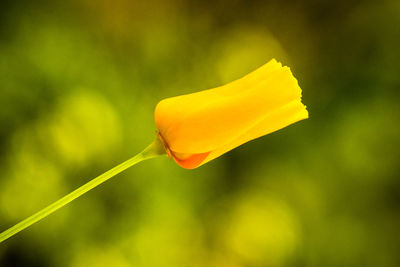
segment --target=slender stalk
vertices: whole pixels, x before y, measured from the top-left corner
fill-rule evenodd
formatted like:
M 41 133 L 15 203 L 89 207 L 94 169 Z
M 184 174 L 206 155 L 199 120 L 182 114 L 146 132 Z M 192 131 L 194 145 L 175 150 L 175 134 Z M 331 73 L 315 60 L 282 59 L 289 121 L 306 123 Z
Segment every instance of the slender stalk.
M 119 173 L 136 164 L 147 159 L 153 158 L 162 155 L 166 153 L 161 142 L 158 137 L 155 141 L 140 153 L 102 174 L 88 182 L 62 198 L 46 207 L 29 217 L 10 228 L 1 233 L 0 234 L 0 243 L 44 218 L 61 208 L 75 199 L 108 180 Z

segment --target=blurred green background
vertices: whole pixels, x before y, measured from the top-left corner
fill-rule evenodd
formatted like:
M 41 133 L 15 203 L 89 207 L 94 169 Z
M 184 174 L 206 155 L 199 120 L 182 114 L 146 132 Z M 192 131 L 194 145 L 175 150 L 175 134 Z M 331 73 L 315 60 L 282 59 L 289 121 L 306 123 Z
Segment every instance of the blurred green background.
M 0 245 L 0 266 L 121 267 L 168 267 L 349 266 L 400 266 L 400 127 L 399 123 L 400 57 L 400 0 L 369 1 L 280 0 L 264 1 L 193 0 L 139 1 L 119 0 L 1 1 L 0 15 L 0 230 L 4 230 L 96 176 L 140 151 L 155 138 L 154 107 L 163 98 L 215 87 L 240 77 L 274 57 L 291 67 L 303 90 L 303 100 L 310 113 L 310 119 L 248 143 L 195 170 L 184 170 L 166 158 L 159 158 L 139 164 L 92 191 L 51 216 Z

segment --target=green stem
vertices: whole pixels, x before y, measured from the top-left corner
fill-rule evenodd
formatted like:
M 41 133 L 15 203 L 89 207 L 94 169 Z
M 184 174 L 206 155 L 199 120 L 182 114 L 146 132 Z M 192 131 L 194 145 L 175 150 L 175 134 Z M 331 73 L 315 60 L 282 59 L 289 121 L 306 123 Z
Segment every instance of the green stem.
M 75 199 L 82 195 L 111 178 L 119 173 L 136 164 L 147 159 L 153 158 L 162 155 L 166 153 L 161 142 L 158 137 L 155 141 L 140 153 L 124 162 L 111 169 L 88 182 L 62 198 L 22 221 L 10 228 L 0 234 L 0 243 L 44 218 L 51 214 Z

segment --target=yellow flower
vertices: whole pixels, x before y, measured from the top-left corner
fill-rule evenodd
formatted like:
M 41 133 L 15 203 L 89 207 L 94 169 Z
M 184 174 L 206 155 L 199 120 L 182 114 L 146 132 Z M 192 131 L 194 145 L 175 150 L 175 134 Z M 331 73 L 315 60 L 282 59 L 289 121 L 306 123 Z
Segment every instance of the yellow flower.
M 195 168 L 249 141 L 280 129 L 300 120 L 308 118 L 308 113 L 305 106 L 301 102 L 301 89 L 289 68 L 273 59 L 266 64 L 242 78 L 220 87 L 191 94 L 164 99 L 157 104 L 155 111 L 155 120 L 159 135 L 163 142 L 168 154 L 181 166 L 188 169 Z

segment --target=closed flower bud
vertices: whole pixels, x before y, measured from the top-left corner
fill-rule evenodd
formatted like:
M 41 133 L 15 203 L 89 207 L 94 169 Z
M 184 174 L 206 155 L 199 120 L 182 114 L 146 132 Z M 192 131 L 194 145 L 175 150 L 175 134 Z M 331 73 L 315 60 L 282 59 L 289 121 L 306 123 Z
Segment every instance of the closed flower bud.
M 189 169 L 195 168 L 249 141 L 278 130 L 300 120 L 308 118 L 308 113 L 301 101 L 301 89 L 289 68 L 282 65 L 274 59 L 258 69 L 239 79 L 225 85 L 212 89 L 190 94 L 164 99 L 157 104 L 155 111 L 155 121 L 160 136 L 168 153 L 181 167 Z

